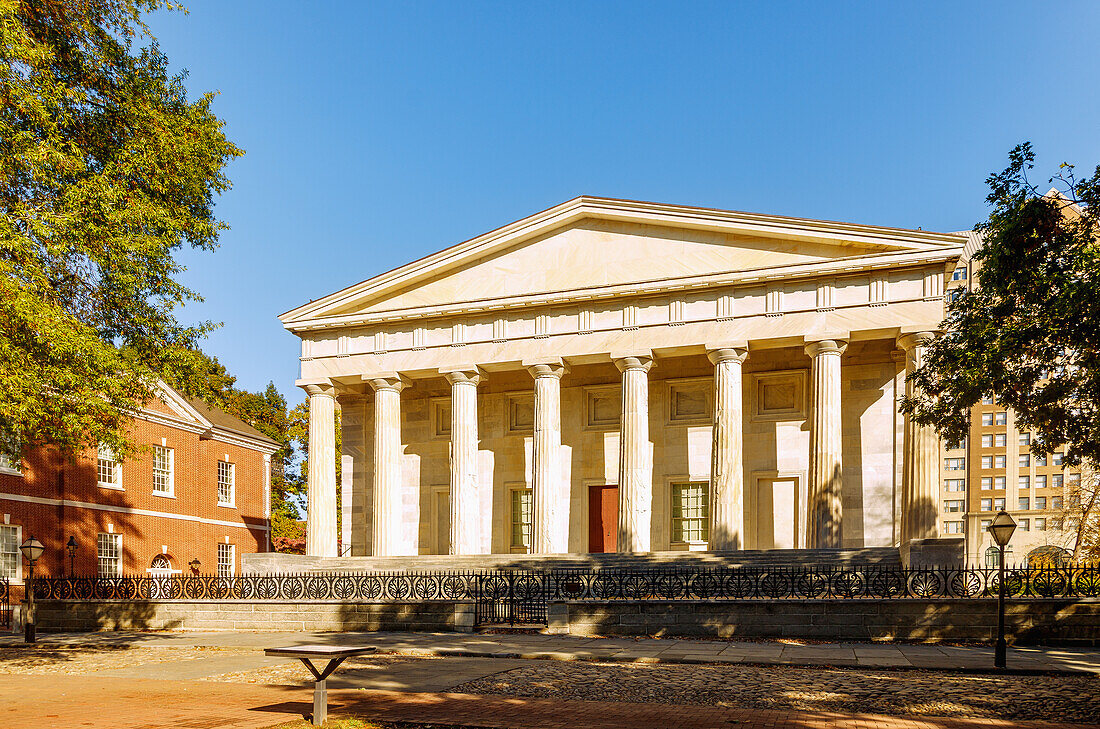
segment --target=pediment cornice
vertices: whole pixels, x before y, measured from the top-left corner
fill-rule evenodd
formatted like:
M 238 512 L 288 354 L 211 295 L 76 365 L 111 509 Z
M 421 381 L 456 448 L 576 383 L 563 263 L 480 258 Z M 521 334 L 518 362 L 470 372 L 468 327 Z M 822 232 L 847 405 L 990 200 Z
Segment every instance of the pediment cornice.
M 747 285 L 781 280 L 795 282 L 834 277 L 868 271 L 917 267 L 946 262 L 959 258 L 965 238 L 959 236 L 952 247 L 941 247 L 926 251 L 881 253 L 822 262 L 805 263 L 704 275 L 650 280 L 610 286 L 593 287 L 504 298 L 488 298 L 443 305 L 417 307 L 335 316 L 310 317 L 294 321 L 283 321 L 286 329 L 297 332 L 401 322 L 412 320 L 450 317 L 460 315 L 545 306 L 558 306 L 612 299 L 649 296 L 672 292 Z
M 416 317 L 512 308 L 516 306 L 565 303 L 636 293 L 643 294 L 671 290 L 733 284 L 743 281 L 810 275 L 802 270 L 807 264 L 649 281 L 621 285 L 462 302 L 452 305 L 376 311 L 368 314 L 346 314 L 347 308 L 378 300 L 392 292 L 407 288 L 549 232 L 588 219 L 603 220 L 794 241 L 839 244 L 864 254 L 811 265 L 823 274 L 836 270 L 865 270 L 869 267 L 899 265 L 898 253 L 908 263 L 957 257 L 966 238 L 959 235 L 752 213 L 582 196 L 410 263 L 284 313 L 279 319 L 292 331 L 400 320 Z

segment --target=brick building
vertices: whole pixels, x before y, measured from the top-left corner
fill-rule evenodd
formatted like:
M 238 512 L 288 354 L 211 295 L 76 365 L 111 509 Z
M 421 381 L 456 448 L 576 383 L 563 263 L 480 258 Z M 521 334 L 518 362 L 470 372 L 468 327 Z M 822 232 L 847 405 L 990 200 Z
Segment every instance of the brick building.
M 140 409 L 133 418 L 131 436 L 142 448 L 135 457 L 120 463 L 105 447 L 70 459 L 47 447 L 31 452 L 18 465 L 0 459 L 0 574 L 19 586 L 27 571 L 17 547 L 32 534 L 46 547 L 36 567 L 36 575 L 82 574 L 178 574 L 195 570 L 191 563 L 198 559 L 197 572 L 230 574 L 239 571 L 241 553 L 269 551 L 270 459 L 278 444 L 244 422 L 162 385 L 160 397 Z M 65 545 L 73 538 L 77 548 L 71 560 Z

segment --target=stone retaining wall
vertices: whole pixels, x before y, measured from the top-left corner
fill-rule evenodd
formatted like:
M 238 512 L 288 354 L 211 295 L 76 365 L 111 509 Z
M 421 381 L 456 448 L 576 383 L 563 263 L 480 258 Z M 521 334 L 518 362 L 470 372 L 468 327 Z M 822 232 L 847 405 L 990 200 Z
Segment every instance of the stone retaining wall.
M 37 630 L 45 631 L 136 630 L 376 631 L 471 632 L 474 624 L 474 603 L 466 601 L 361 603 L 345 603 L 298 601 L 116 601 L 37 601 Z
M 549 630 L 553 633 L 580 635 L 637 636 L 703 636 L 751 638 L 811 638 L 854 641 L 883 640 L 993 641 L 997 634 L 997 600 L 917 599 L 884 600 L 654 601 L 578 601 L 550 603 L 548 616 Z M 1006 631 L 1009 641 L 1021 644 L 1057 643 L 1062 644 L 1100 645 L 1100 599 L 1030 599 L 1006 601 Z

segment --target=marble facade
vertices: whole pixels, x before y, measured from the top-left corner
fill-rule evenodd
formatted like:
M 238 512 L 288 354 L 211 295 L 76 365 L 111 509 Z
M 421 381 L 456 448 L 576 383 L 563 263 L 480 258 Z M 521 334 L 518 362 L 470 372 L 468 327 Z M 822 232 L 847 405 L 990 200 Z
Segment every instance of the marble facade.
M 336 555 L 336 500 L 334 410 L 341 408 L 344 545 L 355 555 L 535 553 L 885 546 L 936 537 L 940 446 L 933 433 L 905 422 L 896 409 L 909 370 L 916 367 L 943 317 L 944 274 L 955 267 L 966 236 L 687 207 L 580 197 L 294 309 L 280 318 L 302 340 L 301 379 L 310 401 L 309 554 Z

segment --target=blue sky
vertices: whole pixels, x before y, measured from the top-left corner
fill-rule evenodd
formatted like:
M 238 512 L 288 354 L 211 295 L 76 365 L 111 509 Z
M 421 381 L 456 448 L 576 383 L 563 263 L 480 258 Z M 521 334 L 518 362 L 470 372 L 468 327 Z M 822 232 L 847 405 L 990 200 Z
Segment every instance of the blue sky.
M 187 68 L 190 92 L 219 91 L 215 106 L 230 138 L 248 153 L 228 168 L 235 187 L 218 201 L 217 213 L 230 225 L 216 253 L 184 253 L 185 282 L 207 299 L 182 311 L 183 319 L 225 322 L 204 345 L 252 390 L 271 380 L 295 403 L 298 342 L 275 318 L 285 310 L 580 194 L 586 194 L 944 231 L 970 228 L 985 215 L 985 176 L 1004 167 L 1007 151 L 1023 139 L 1034 142 L 1045 177 L 1063 160 L 1090 171 L 1100 160 L 1100 67 L 1095 58 L 1100 2 L 960 2 L 664 3 L 450 3 L 189 1 L 190 14 L 158 13 L 148 20 L 175 69 Z

